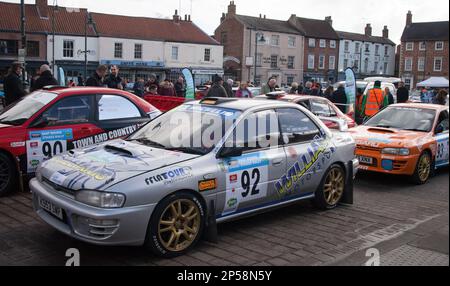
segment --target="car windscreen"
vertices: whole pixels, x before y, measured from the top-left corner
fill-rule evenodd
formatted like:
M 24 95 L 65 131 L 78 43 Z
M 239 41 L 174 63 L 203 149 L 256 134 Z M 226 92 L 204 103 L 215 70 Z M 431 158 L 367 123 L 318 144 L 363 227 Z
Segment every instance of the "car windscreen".
M 377 114 L 366 122 L 364 125 L 374 127 L 392 128 L 396 129 L 424 132 L 430 132 L 432 129 L 436 114 L 436 110 L 422 108 L 394 107 L 390 107 Z
M 0 114 L 0 123 L 11 125 L 21 125 L 27 121 L 31 117 L 42 108 L 55 99 L 58 95 L 54 93 L 38 91 L 24 97 L 4 110 Z
M 222 138 L 235 121 L 241 114 L 239 110 L 221 108 L 212 106 L 185 104 L 160 116 L 148 124 L 129 138 L 127 140 L 136 140 L 146 145 L 164 149 L 202 155 L 209 153 Z

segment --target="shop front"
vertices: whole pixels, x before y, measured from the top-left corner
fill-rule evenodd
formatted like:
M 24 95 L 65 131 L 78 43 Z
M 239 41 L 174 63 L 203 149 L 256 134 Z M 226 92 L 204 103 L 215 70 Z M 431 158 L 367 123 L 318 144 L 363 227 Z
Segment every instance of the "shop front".
M 100 63 L 108 66 L 115 65 L 119 67 L 119 73 L 122 79 L 127 80 L 134 83 L 137 78 L 143 78 L 144 80 L 148 80 L 151 74 L 155 74 L 159 81 L 163 80 L 166 76 L 167 72 L 163 61 L 132 61 L 110 60 L 101 60 Z

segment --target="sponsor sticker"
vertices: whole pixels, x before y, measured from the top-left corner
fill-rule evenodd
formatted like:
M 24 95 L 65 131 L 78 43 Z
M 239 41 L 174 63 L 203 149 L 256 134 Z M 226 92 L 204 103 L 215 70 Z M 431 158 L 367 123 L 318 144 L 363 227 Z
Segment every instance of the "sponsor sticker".
M 216 189 L 217 185 L 217 180 L 215 179 L 211 179 L 207 180 L 199 181 L 198 188 L 200 192 L 213 190 Z

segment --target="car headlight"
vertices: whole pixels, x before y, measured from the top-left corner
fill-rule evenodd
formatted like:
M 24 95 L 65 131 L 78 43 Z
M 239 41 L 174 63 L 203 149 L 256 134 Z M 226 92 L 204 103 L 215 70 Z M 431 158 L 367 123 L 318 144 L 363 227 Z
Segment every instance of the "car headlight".
M 88 205 L 101 208 L 120 208 L 124 205 L 126 197 L 122 194 L 118 193 L 112 193 L 95 191 L 85 190 L 81 190 L 76 192 L 75 196 L 75 200 Z
M 384 148 L 383 150 L 382 148 L 382 153 L 385 154 L 395 155 L 406 156 L 410 154 L 410 152 L 408 148 Z

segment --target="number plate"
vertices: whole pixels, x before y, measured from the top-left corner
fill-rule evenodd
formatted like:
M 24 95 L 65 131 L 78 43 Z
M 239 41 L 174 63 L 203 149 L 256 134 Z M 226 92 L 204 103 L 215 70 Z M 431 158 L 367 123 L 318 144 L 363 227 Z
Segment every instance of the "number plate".
M 60 219 L 63 220 L 63 213 L 62 209 L 56 206 L 50 202 L 41 198 L 39 198 L 39 206 L 45 210 L 49 212 Z
M 370 165 L 374 164 L 373 163 L 373 158 L 364 156 L 358 156 L 358 159 L 361 164 Z

